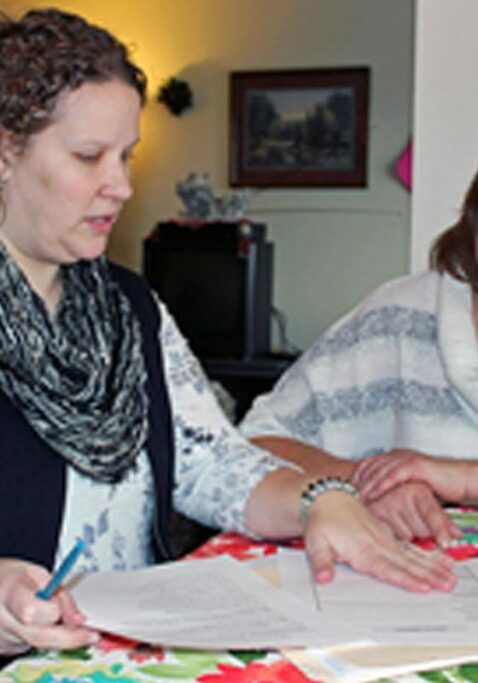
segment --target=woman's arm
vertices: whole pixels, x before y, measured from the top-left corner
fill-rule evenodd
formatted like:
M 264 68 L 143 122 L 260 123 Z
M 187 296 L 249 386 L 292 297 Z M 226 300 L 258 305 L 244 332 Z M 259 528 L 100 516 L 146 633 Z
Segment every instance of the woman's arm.
M 446 514 L 429 485 L 422 482 L 404 480 L 405 484 L 398 481 L 380 480 L 383 486 L 387 481 L 387 487 L 376 495 L 368 498 L 364 495 L 364 500 L 370 512 L 387 524 L 400 540 L 409 540 L 415 537 L 429 537 L 435 539 L 441 547 L 446 547 L 452 539 L 459 537 L 461 533 Z M 312 477 L 334 476 L 362 483 L 367 486 L 367 479 L 358 479 L 355 473 L 362 469 L 361 461 L 356 462 L 339 458 L 319 448 L 288 438 L 273 436 L 261 436 L 251 439 L 255 444 L 269 450 L 282 458 L 299 466 Z M 382 455 L 367 459 L 371 466 L 373 462 L 381 461 Z
M 162 307 L 162 323 L 161 336 L 167 381 L 172 405 L 177 458 L 175 504 L 180 511 L 205 524 L 277 540 L 303 536 L 304 530 L 299 518 L 300 493 L 317 475 L 306 472 L 297 462 L 280 460 L 271 453 L 248 442 L 227 420 L 218 407 L 204 374 L 167 311 Z M 310 522 L 305 530 L 306 543 L 313 560 L 315 570 L 320 580 L 333 575 L 333 561 L 342 560 L 359 569 L 414 590 L 436 588 L 448 590 L 454 582 L 448 562 L 442 558 L 424 556 L 415 562 L 415 551 L 401 545 L 381 523 L 370 515 L 358 502 L 342 493 L 328 493 L 320 496 L 312 508 L 318 512 L 310 515 Z
M 294 439 L 283 437 L 263 435 L 251 438 L 251 442 L 300 467 L 313 477 L 320 477 L 331 476 L 349 479 L 352 477 L 355 467 L 354 461 L 339 458 L 329 453 L 324 450 Z
M 161 333 L 160 340 L 163 352 L 165 373 L 172 411 L 176 457 L 174 503 L 176 509 L 190 518 L 210 527 L 247 534 L 244 516 L 246 501 L 251 492 L 266 474 L 286 464 L 269 452 L 254 446 L 230 423 L 220 408 L 202 368 L 166 308 L 161 304 Z

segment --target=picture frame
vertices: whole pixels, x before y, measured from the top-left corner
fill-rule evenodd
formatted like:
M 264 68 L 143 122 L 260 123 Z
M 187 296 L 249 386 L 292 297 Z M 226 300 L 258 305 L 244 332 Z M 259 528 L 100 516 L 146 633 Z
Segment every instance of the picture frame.
M 294 70 L 240 71 L 230 73 L 230 185 L 234 187 L 315 187 L 338 188 L 367 186 L 368 117 L 370 71 L 369 67 Z

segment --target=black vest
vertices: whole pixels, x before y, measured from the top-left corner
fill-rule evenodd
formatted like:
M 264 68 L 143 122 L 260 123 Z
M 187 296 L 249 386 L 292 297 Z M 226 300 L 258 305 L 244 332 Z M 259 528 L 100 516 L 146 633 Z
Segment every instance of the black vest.
M 15 557 L 38 563 L 51 569 L 54 561 L 64 508 L 66 475 L 65 461 L 37 435 L 7 397 L 0 391 L 0 557 Z M 155 482 L 157 519 L 154 529 L 158 560 L 170 556 L 168 531 L 173 482 L 174 450 L 169 399 L 164 376 L 161 349 L 157 339 L 161 322 L 157 306 L 143 278 L 124 268 L 111 264 L 112 273 L 129 299 L 141 325 L 144 354 L 148 377 L 147 389 L 150 401 L 149 420 L 150 427 L 147 448 Z

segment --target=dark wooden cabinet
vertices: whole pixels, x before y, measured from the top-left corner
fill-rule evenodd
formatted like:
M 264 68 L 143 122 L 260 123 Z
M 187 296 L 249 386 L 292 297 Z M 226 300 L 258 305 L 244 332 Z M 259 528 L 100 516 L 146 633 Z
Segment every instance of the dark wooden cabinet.
M 247 411 L 255 397 L 263 393 L 269 392 L 279 378 L 297 357 L 291 354 L 271 354 L 266 356 L 261 356 L 248 359 L 236 359 L 202 358 L 201 362 L 209 378 L 218 381 L 231 395 L 236 403 L 236 421 L 240 420 Z

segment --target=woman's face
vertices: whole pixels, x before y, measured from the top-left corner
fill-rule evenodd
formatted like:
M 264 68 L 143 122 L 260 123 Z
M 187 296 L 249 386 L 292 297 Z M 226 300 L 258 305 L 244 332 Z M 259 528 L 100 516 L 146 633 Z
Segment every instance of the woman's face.
M 24 151 L 19 155 L 4 156 L 7 160 L 3 169 L 6 215 L 4 222 L 0 226 L 0 235 L 12 252 L 26 265 L 30 262 L 54 266 L 97 257 L 104 252 L 110 234 L 124 204 L 132 194 L 129 164 L 130 156 L 139 136 L 140 97 L 133 88 L 117 79 L 103 83 L 87 83 L 61 97 L 54 112 L 53 121 L 46 129 L 30 138 Z

